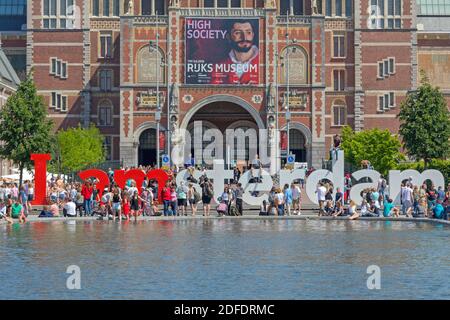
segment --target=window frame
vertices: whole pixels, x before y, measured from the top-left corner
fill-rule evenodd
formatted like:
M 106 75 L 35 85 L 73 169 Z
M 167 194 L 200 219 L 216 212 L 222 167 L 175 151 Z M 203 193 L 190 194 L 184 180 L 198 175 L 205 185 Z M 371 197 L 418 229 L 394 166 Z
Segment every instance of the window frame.
M 333 32 L 332 39 L 332 58 L 335 59 L 346 59 L 347 51 L 347 46 L 346 42 L 347 38 L 346 33 L 341 31 L 337 31 L 339 32 Z M 335 53 L 335 38 L 342 38 L 343 54 L 342 56 L 336 56 Z M 338 53 L 339 55 L 341 51 L 341 47 L 339 45 Z M 339 44 L 339 40 L 338 43 Z
M 104 31 L 99 33 L 98 42 L 99 40 L 98 53 L 98 58 L 103 59 L 113 59 L 114 57 L 114 52 L 113 35 L 112 31 L 108 31 L 104 32 Z M 102 56 L 102 39 L 104 38 L 109 38 L 110 40 L 110 46 L 108 47 L 110 50 L 109 55 L 107 54 L 108 52 L 107 48 L 104 56 Z M 106 48 L 106 43 L 105 46 Z
M 112 127 L 113 125 L 113 106 L 110 100 L 102 100 L 98 105 L 98 118 L 97 125 L 100 127 Z M 105 122 L 102 123 L 102 115 L 105 115 Z M 108 110 L 105 114 L 101 112 L 105 110 Z
M 61 29 L 65 30 L 66 29 L 72 29 L 75 24 L 75 13 L 73 9 L 71 14 L 69 14 L 69 8 L 74 7 L 76 3 L 75 0 L 55 0 L 55 10 L 56 11 L 52 12 L 52 5 L 51 7 L 52 0 L 42 1 L 41 12 L 42 16 L 41 23 L 42 28 L 48 30 Z M 46 15 L 45 9 L 47 2 L 49 6 L 48 15 Z M 61 3 L 64 3 L 65 10 L 65 14 L 60 14 L 63 7 Z M 54 21 L 54 26 L 50 24 Z M 61 25 L 64 20 L 64 26 Z M 48 22 L 48 26 L 46 26 L 46 22 Z M 72 28 L 69 28 L 70 25 L 72 25 Z M 72 23 L 69 22 L 72 21 Z
M 346 86 L 346 70 L 341 68 L 336 68 L 338 69 L 333 69 L 333 91 L 338 92 L 345 92 Z M 338 80 L 336 85 L 336 73 L 337 75 L 337 80 Z
M 342 127 L 346 125 L 347 125 L 347 106 L 345 102 L 340 99 L 337 99 L 333 101 L 332 106 L 332 127 Z M 338 112 L 337 112 L 339 119 L 336 119 L 336 114 L 335 110 L 338 109 Z M 342 120 L 338 123 L 337 124 L 337 120 Z M 342 109 L 343 111 L 342 115 L 341 113 Z
M 113 79 L 113 70 L 111 69 L 99 69 L 98 74 L 98 86 L 101 92 L 111 92 L 114 86 Z M 106 84 L 104 88 L 102 85 L 104 79 L 108 80 L 109 78 L 109 86 L 107 81 Z M 109 77 L 108 75 L 109 73 Z

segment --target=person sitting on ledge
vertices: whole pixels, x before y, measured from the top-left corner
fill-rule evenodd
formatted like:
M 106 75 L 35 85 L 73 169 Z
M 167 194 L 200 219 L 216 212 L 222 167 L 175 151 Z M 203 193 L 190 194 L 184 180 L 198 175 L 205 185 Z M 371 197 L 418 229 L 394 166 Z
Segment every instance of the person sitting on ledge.
M 5 204 L 4 203 L 0 203 L 0 220 L 3 219 L 5 219 L 8 223 L 12 224 L 13 222 L 13 221 L 9 216 L 8 218 L 7 212 L 7 208 Z
M 332 216 L 333 214 L 333 210 L 334 210 L 333 206 L 333 202 L 331 200 L 327 200 L 325 206 L 319 215 L 326 216 Z
M 352 200 L 351 200 L 349 205 L 348 212 L 350 216 L 349 218 L 350 220 L 354 220 L 360 217 L 360 215 L 357 210 L 356 203 Z
M 386 197 L 383 201 L 383 216 L 386 217 L 391 217 L 392 215 L 396 218 L 399 217 L 399 209 L 394 206 L 393 201 L 393 200 L 386 196 Z
M 433 214 L 433 217 L 436 219 L 443 219 L 444 214 L 444 210 L 445 210 L 442 204 L 442 202 L 441 200 L 437 200 L 437 202 L 435 206 L 434 206 L 432 210 Z
M 11 217 L 14 219 L 19 219 L 19 223 L 24 223 L 28 220 L 27 219 L 24 213 L 24 209 L 22 205 L 19 203 L 19 199 L 17 197 L 11 209 Z
M 44 218 L 53 217 L 53 215 L 50 211 L 48 207 L 49 206 L 44 206 L 42 211 L 40 213 L 38 217 L 40 218 Z
M 343 205 L 341 201 L 337 201 L 339 202 L 336 202 L 333 212 L 332 216 L 335 217 L 340 216 L 344 214 L 344 209 Z

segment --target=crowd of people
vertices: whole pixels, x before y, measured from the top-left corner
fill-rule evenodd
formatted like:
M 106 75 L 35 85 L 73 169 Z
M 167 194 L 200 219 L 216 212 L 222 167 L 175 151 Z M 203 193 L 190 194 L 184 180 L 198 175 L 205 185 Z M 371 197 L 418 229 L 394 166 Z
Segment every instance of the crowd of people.
M 261 182 L 261 165 L 257 159 L 247 168 L 240 169 L 235 167 L 233 171 L 233 179 L 229 180 L 212 208 L 213 196 L 213 183 L 206 175 L 206 169 L 187 165 L 188 178 L 177 186 L 175 181 L 180 168 L 174 167 L 167 171 L 169 179 L 164 186 L 158 186 L 157 181 L 145 178 L 141 186 L 137 186 L 135 180 L 128 180 L 124 188 L 120 188 L 114 180 L 114 170 L 108 169 L 110 184 L 100 193 L 97 187 L 98 180 L 66 183 L 60 176 L 49 179 L 47 189 L 47 204 L 40 210 L 39 217 L 70 217 L 95 216 L 100 219 L 123 220 L 137 219 L 138 216 L 195 216 L 199 214 L 208 217 L 214 212 L 219 216 L 227 215 L 234 216 L 243 215 L 243 203 L 244 189 L 238 181 L 247 170 L 251 170 L 251 182 L 256 183 Z M 319 208 L 319 216 L 328 216 L 333 217 L 346 216 L 353 220 L 362 217 L 398 217 L 402 215 L 409 217 L 425 217 L 441 219 L 447 219 L 450 211 L 450 182 L 446 190 L 425 184 L 420 187 L 412 184 L 412 179 L 405 180 L 402 185 L 400 197 L 401 207 L 397 208 L 394 204 L 394 200 L 389 197 L 389 187 L 385 179 L 381 177 L 376 188 L 361 191 L 362 203 L 357 206 L 355 201 L 349 199 L 352 182 L 350 175 L 346 175 L 344 190 L 337 188 L 335 193 L 333 184 L 328 181 L 321 181 L 318 185 L 316 191 Z M 0 219 L 4 219 L 11 223 L 16 219 L 23 224 L 32 210 L 31 202 L 34 197 L 34 186 L 32 181 L 25 181 L 19 188 L 16 183 L 0 182 Z M 291 184 L 272 188 L 260 206 L 259 215 L 266 216 L 281 216 L 300 215 L 303 201 L 304 179 Z M 122 169 L 139 169 L 146 172 L 154 167 L 142 167 Z M 198 180 L 194 176 L 194 168 L 202 172 Z M 261 192 L 254 192 L 256 196 L 260 196 Z
M 368 188 L 363 190 L 360 195 L 362 199 L 361 205 L 357 206 L 356 202 L 348 196 L 350 188 L 346 185 L 346 189 L 344 194 L 338 187 L 333 199 L 333 186 L 330 182 L 324 181 L 319 183 L 316 190 L 317 198 L 319 205 L 319 216 L 347 216 L 351 219 L 356 219 L 360 217 L 398 217 L 401 215 L 411 218 L 431 218 L 448 220 L 448 215 L 450 212 L 450 183 L 448 184 L 446 192 L 441 186 L 436 189 L 432 183 L 430 187 L 424 182 L 420 187 L 412 183 L 412 177 L 402 182 L 400 197 L 401 208 L 397 208 L 394 204 L 394 199 L 389 197 L 388 186 L 386 181 L 381 175 L 376 188 Z

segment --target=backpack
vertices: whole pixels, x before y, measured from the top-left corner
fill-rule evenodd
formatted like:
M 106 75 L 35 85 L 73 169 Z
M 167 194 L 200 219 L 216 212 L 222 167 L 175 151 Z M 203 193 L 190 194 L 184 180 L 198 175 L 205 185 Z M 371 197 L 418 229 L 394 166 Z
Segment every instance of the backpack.
M 239 214 L 239 213 L 236 206 L 235 205 L 231 205 L 230 208 L 230 216 L 238 216 Z
M 194 189 L 194 203 L 198 203 L 199 202 L 201 197 L 199 196 L 201 195 L 197 192 L 198 191 Z
M 213 196 L 213 192 L 211 187 L 210 184 L 206 184 L 206 187 L 205 185 L 203 192 L 204 190 L 204 192 L 207 197 L 211 197 Z

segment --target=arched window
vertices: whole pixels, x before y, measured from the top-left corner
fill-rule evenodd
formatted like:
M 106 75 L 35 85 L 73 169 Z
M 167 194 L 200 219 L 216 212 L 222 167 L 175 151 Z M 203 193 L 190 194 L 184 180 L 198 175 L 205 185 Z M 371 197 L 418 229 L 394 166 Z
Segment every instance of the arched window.
M 113 124 L 113 106 L 110 100 L 102 100 L 98 105 L 98 126 L 112 126 Z
M 332 105 L 333 119 L 333 126 L 342 126 L 346 125 L 346 115 L 346 105 L 345 101 L 338 99 L 339 100 L 334 100 Z
M 143 83 L 163 83 L 165 80 L 165 73 L 163 55 L 161 48 L 158 49 L 152 48 L 148 45 L 140 49 L 138 53 L 137 62 L 137 81 Z M 159 66 L 159 72 L 157 72 L 158 64 Z
M 307 57 L 306 53 L 304 49 L 298 46 L 289 46 L 283 50 L 281 55 L 280 74 L 280 83 L 286 84 L 288 80 L 290 85 L 303 84 L 308 84 L 308 64 Z

